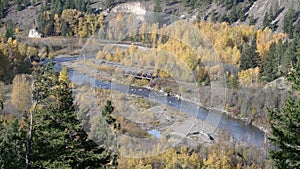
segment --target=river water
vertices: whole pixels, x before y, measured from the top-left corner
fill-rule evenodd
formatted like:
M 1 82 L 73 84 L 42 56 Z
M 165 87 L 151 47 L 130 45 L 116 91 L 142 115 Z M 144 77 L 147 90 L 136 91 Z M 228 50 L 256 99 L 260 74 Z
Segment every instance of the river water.
M 218 112 L 214 111 L 209 111 L 205 109 L 199 107 L 195 104 L 190 102 L 179 100 L 172 96 L 166 96 L 158 92 L 155 92 L 149 89 L 124 85 L 116 84 L 112 84 L 108 82 L 101 81 L 82 73 L 69 69 L 69 73 L 71 81 L 76 84 L 88 83 L 95 87 L 100 87 L 104 89 L 111 89 L 119 91 L 125 93 L 129 94 L 133 94 L 141 96 L 145 98 L 154 97 L 155 98 L 154 102 L 170 106 L 199 119 L 204 120 L 210 123 L 214 123 L 214 119 L 221 119 L 216 121 L 219 123 L 212 125 L 216 125 L 222 129 L 226 129 L 231 135 L 234 139 L 245 143 L 249 145 L 253 145 L 257 147 L 264 147 L 265 135 L 263 131 L 258 128 L 254 126 L 245 124 L 242 120 L 235 119 L 223 113 Z M 61 58 L 56 58 L 54 61 L 58 63 L 65 62 L 73 61 L 79 59 L 75 57 L 63 57 Z M 57 64 L 57 69 L 61 69 L 61 66 Z M 208 113 L 211 120 L 207 121 Z M 207 132 L 213 136 L 214 133 Z

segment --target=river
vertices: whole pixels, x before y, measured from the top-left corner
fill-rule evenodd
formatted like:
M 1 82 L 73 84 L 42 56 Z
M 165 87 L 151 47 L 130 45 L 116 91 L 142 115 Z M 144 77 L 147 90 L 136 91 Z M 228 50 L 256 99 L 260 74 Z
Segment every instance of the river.
M 194 117 L 207 121 L 208 113 L 214 113 L 210 114 L 210 118 L 220 119 L 216 125 L 221 128 L 227 130 L 235 140 L 242 142 L 262 148 L 264 146 L 265 138 L 265 133 L 258 128 L 252 125 L 247 125 L 244 121 L 233 118 L 229 116 L 224 113 L 212 112 L 208 112 L 208 110 L 202 108 L 193 103 L 185 101 L 179 100 L 172 96 L 166 96 L 158 92 L 155 92 L 151 90 L 146 88 L 136 87 L 130 87 L 130 90 L 127 85 L 113 84 L 96 79 L 85 74 L 69 69 L 69 73 L 71 81 L 76 84 L 88 83 L 96 87 L 100 87 L 106 89 L 110 89 L 117 90 L 124 93 L 133 94 L 141 96 L 145 98 L 155 95 L 155 102 L 161 104 L 167 105 L 175 108 Z M 62 57 L 54 59 L 55 63 L 68 62 L 79 59 L 75 57 Z M 61 69 L 60 65 L 57 65 L 57 69 Z M 207 122 L 214 123 L 213 119 Z M 214 133 L 208 133 L 213 134 Z

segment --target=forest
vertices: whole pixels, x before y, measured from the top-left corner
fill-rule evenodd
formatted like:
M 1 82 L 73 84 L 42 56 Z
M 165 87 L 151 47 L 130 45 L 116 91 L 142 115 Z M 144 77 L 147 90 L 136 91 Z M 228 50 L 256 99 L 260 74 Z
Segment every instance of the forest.
M 81 65 L 105 72 L 109 76 L 113 76 L 113 68 L 99 63 L 106 62 L 139 69 L 152 67 L 156 76 L 168 80 L 177 77 L 188 84 L 195 81 L 201 96 L 198 101 L 205 107 L 210 107 L 214 96 L 207 92 L 215 82 L 222 81 L 221 88 L 225 88 L 227 98 L 222 109 L 227 115 L 244 121 L 249 125 L 254 125 L 266 132 L 267 142 L 262 148 L 233 140 L 226 130 L 220 131 L 220 139 L 208 145 L 202 144 L 192 147 L 183 143 L 163 151 L 159 151 L 163 144 L 149 153 L 161 152 L 155 156 L 149 156 L 142 158 L 131 158 L 123 155 L 125 151 L 134 152 L 138 147 L 123 148 L 118 142 L 117 135 L 124 135 L 140 138 L 151 137 L 139 124 L 130 120 L 130 106 L 113 101 L 111 96 L 126 98 L 122 95 L 111 90 L 97 88 L 84 84 L 75 84 L 70 80 L 69 69 L 64 65 L 60 70 L 53 60 L 56 56 L 56 48 L 46 45 L 38 45 L 24 41 L 23 32 L 12 20 L 5 23 L 1 20 L 0 27 L 4 30 L 0 37 L 0 168 L 129 168 L 215 168 L 219 169 L 236 168 L 254 168 L 300 168 L 300 99 L 300 25 L 299 12 L 291 6 L 287 9 L 282 21 L 283 25 L 279 25 L 274 20 L 283 11 L 277 3 L 265 12 L 262 26 L 258 28 L 254 26 L 254 19 L 248 24 L 234 24 L 247 21 L 244 13 L 257 1 L 253 0 L 204 0 L 178 1 L 170 0 L 163 1 L 155 0 L 153 12 L 163 12 L 165 5 L 177 3 L 191 10 L 202 9 L 212 4 L 216 4 L 227 9 L 227 13 L 211 12 L 209 18 L 203 19 L 199 17 L 191 22 L 179 19 L 168 18 L 158 15 L 149 16 L 142 22 L 136 22 L 135 15 L 120 13 L 112 15 L 102 12 L 96 12 L 92 5 L 95 1 L 85 0 L 4 0 L 0 2 L 0 19 L 5 18 L 10 9 L 15 8 L 19 12 L 31 6 L 40 6 L 37 16 L 37 30 L 42 34 L 44 39 L 77 38 L 86 43 L 79 52 L 94 52 L 95 58 L 78 61 Z M 159 81 L 147 86 L 156 91 L 162 90 L 174 96 L 183 91 L 194 95 L 188 88 L 172 87 Z M 129 1 L 121 0 L 105 0 L 102 5 L 106 10 Z M 145 99 L 133 96 L 132 105 L 147 108 L 152 106 Z M 167 51 L 175 57 L 154 57 L 155 51 Z M 121 43 L 119 46 L 104 45 L 97 47 L 98 39 L 106 42 Z M 169 73 L 160 69 L 167 63 L 174 64 Z M 134 85 L 145 87 L 149 82 L 135 79 Z M 122 115 L 118 107 L 126 107 L 129 111 Z M 190 72 L 181 71 L 185 65 Z M 129 46 L 125 49 L 120 41 Z M 142 119 L 151 115 L 144 113 Z M 91 100 L 92 94 L 96 96 L 95 100 Z M 252 16 L 246 16 L 250 22 Z M 282 30 L 278 30 L 278 26 L 282 26 Z M 146 53 L 141 47 L 147 48 Z M 216 104 L 222 101 L 216 99 Z M 131 141 L 121 140 L 126 143 Z

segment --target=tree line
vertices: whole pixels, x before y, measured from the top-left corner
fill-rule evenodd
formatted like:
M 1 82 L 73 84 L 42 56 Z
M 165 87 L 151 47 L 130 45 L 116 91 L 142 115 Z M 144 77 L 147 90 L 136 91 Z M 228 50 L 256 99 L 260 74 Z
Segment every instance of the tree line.
M 18 42 L 16 39 L 14 41 L 10 36 L 5 43 L 4 37 L 0 43 L 0 81 L 7 83 L 11 83 L 15 75 L 19 74 L 20 73 L 30 73 L 31 71 L 31 63 L 29 59 L 28 60 L 28 56 L 36 53 L 37 55 L 37 51 L 35 48 L 31 47 L 26 44 Z
M 104 15 L 103 13 L 99 14 L 90 14 L 81 12 L 75 9 L 65 9 L 67 10 L 63 10 L 61 14 L 56 13 L 51 11 L 45 11 L 41 13 L 38 17 L 38 31 L 42 33 L 45 36 L 67 36 L 86 37 L 95 34 L 99 29 L 104 28 Z

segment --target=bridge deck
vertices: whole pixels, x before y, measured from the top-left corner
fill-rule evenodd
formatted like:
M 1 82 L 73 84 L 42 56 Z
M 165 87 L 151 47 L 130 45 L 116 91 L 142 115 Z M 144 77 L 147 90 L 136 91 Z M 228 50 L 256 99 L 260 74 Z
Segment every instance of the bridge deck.
M 133 77 L 139 79 L 143 79 L 152 80 L 159 77 L 155 76 L 148 76 L 150 75 L 146 76 L 140 75 L 129 73 L 124 73 L 125 76 L 128 76 Z

